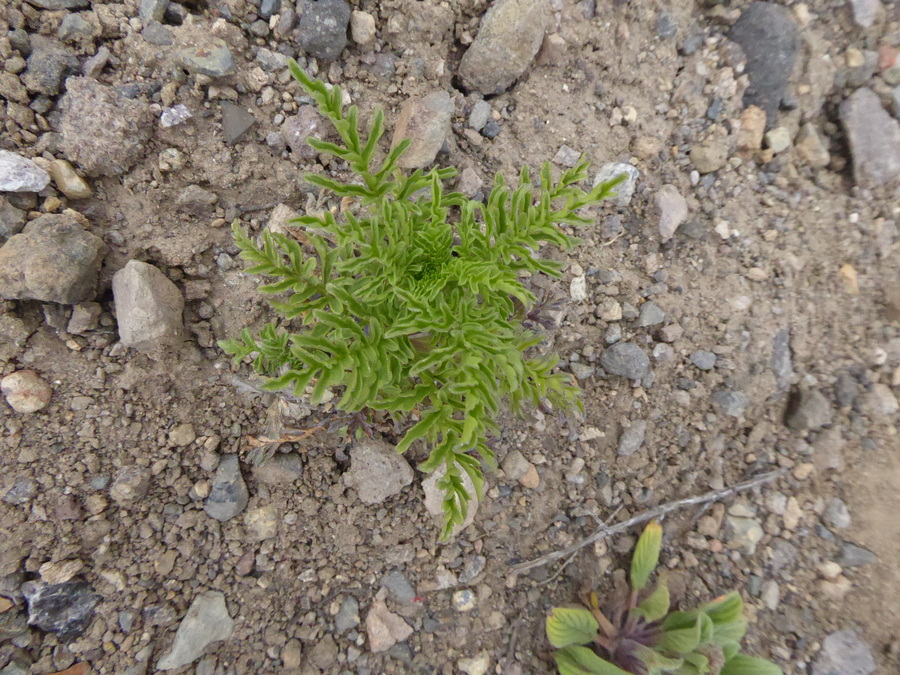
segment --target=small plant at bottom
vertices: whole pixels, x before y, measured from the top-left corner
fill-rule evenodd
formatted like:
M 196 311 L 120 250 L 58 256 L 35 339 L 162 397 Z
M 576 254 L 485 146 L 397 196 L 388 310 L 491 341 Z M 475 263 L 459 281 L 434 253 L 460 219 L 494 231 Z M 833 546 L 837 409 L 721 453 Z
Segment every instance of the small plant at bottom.
M 257 336 L 245 329 L 239 339 L 220 343 L 237 363 L 249 357 L 258 372 L 269 377 L 264 388 L 270 391 L 288 390 L 301 397 L 310 385 L 314 404 L 334 389 L 340 396 L 335 407 L 346 413 L 384 411 L 407 429 L 395 449 L 402 453 L 418 440 L 425 443 L 431 454 L 419 468 L 427 472 L 444 469 L 437 486 L 445 492 L 443 537 L 464 521 L 471 498 L 463 476 L 468 476 L 479 498 L 483 483 L 482 466 L 495 464 L 486 436 L 499 431 L 496 419 L 504 402 L 516 413 L 528 405 L 580 408 L 579 390 L 569 374 L 554 372 L 557 357 L 535 351 L 543 337 L 537 330 L 536 297 L 522 281 L 537 275 L 560 276 L 563 264 L 537 255 L 543 244 L 566 249 L 576 242 L 558 226 L 590 223 L 579 211 L 612 195 L 624 176 L 584 191 L 588 164 L 585 159 L 553 181 L 549 164 L 544 164 L 538 185 L 524 168 L 514 189 L 498 174 L 485 204 L 445 189 L 445 182 L 457 172 L 444 167 L 404 173 L 397 162 L 409 145 L 408 139 L 394 146 L 380 161 L 375 158 L 384 129 L 382 112 L 375 113 L 367 134 L 360 132 L 356 105 L 343 112 L 341 89 L 310 78 L 291 60 L 290 71 L 336 130 L 341 142 L 307 139 L 312 148 L 346 163 L 354 177 L 345 182 L 313 173 L 306 179 L 342 199 L 340 211 L 306 215 L 290 222 L 289 235 L 264 231 L 258 240 L 234 224 L 234 238 L 252 272 L 272 279 L 259 290 L 281 297 L 271 303 L 282 319 L 265 325 Z
M 665 673 L 676 675 L 782 675 L 782 669 L 769 661 L 740 653 L 740 641 L 746 632 L 747 622 L 742 616 L 743 602 L 739 593 L 731 592 L 695 609 L 686 611 L 671 611 L 668 587 L 664 575 L 651 592 L 645 591 L 651 574 L 657 565 L 662 541 L 662 527 L 653 521 L 644 530 L 635 548 L 630 571 L 630 583 L 606 615 L 601 611 L 596 593 L 590 592 L 585 608 L 554 607 L 545 621 L 548 640 L 557 649 L 554 654 L 560 675 L 653 675 Z

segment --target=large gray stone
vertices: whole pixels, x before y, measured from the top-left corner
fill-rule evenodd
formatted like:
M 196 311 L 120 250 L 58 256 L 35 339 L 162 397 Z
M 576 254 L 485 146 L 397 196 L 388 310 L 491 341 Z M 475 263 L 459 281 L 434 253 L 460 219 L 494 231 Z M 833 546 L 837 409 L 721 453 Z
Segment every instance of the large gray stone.
M 823 640 L 822 647 L 813 665 L 812 675 L 872 675 L 876 670 L 876 664 L 870 648 L 859 636 L 855 630 L 847 628 L 830 634 Z
M 27 583 L 22 589 L 28 602 L 29 617 L 28 622 L 45 631 L 55 633 L 64 639 L 71 639 L 82 635 L 90 624 L 94 614 L 94 610 L 100 599 L 88 583 L 81 581 L 67 581 L 62 583 L 49 585 L 38 582 Z
M 126 346 L 142 350 L 153 350 L 166 345 L 175 345 L 184 338 L 183 316 L 184 300 L 179 288 L 155 267 L 143 262 L 131 260 L 113 276 L 113 293 L 121 342 Z
M 883 107 L 877 94 L 867 88 L 860 88 L 840 105 L 840 118 L 846 130 L 853 161 L 854 176 L 858 185 L 867 189 L 887 184 L 900 177 L 900 123 L 891 117 Z
M 413 481 L 413 471 L 404 458 L 396 453 L 391 445 L 382 441 L 369 439 L 355 445 L 351 452 L 351 466 L 344 476 L 344 483 L 355 490 L 362 502 L 369 504 L 380 504 L 390 497 L 399 493 Z
M 485 95 L 498 94 L 510 87 L 526 70 L 539 50 L 545 34 L 547 18 L 545 10 L 546 0 L 500 0 L 485 13 L 476 38 L 463 56 L 458 71 L 464 85 Z
M 33 33 L 31 37 L 31 45 L 32 51 L 27 60 L 27 67 L 22 76 L 22 81 L 30 92 L 53 96 L 57 95 L 61 90 L 67 74 L 76 71 L 79 64 L 74 52 L 57 41 Z
M 425 168 L 433 162 L 450 132 L 450 121 L 455 107 L 446 91 L 432 93 L 420 99 L 416 98 L 409 99 L 402 105 L 393 136 L 392 148 L 405 139 L 411 140 L 409 147 L 397 164 L 402 168 L 411 169 Z
M 156 664 L 157 670 L 173 670 L 187 665 L 200 657 L 209 644 L 230 638 L 233 632 L 234 623 L 228 612 L 223 593 L 216 591 L 206 591 L 195 598 L 178 628 L 171 649 Z
M 347 44 L 347 29 L 350 18 L 351 8 L 345 0 L 318 0 L 313 2 L 302 2 L 300 8 L 302 12 L 299 24 L 299 42 L 303 50 L 312 56 L 327 61 L 332 61 L 338 58 Z
M 92 78 L 74 77 L 67 80 L 67 92 L 61 102 L 62 113 L 60 122 L 61 146 L 68 160 L 78 163 L 89 176 L 122 174 L 144 156 L 153 125 L 153 117 L 146 103 L 122 97 L 113 89 Z
M 644 377 L 649 370 L 649 358 L 644 350 L 637 345 L 629 342 L 619 342 L 604 350 L 601 356 L 601 364 L 608 373 L 624 377 L 633 380 L 638 380 Z
M 40 192 L 48 185 L 50 178 L 49 174 L 32 161 L 15 153 L 5 150 L 0 150 L 0 192 Z M 9 204 L 4 198 L 3 203 Z M 0 235 L 4 234 L 0 229 Z
M 776 120 L 779 107 L 785 95 L 787 86 L 800 45 L 799 31 L 787 9 L 772 2 L 756 2 L 743 11 L 729 33 L 730 39 L 741 46 L 746 56 L 746 69 L 750 82 L 744 96 L 744 106 L 755 105 L 766 112 L 767 126 L 771 127 Z
M 22 232 L 11 237 L 0 249 L 0 297 L 67 304 L 75 304 L 93 299 L 96 294 L 99 270 L 108 249 L 101 239 L 83 229 L 68 215 L 46 214 L 28 223 Z

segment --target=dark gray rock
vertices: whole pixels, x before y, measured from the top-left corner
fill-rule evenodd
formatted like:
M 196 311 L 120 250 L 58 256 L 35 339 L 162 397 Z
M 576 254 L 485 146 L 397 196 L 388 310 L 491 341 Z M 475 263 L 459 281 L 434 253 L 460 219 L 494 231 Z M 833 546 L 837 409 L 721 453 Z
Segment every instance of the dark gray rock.
M 47 186 L 50 180 L 50 175 L 31 160 L 6 150 L 0 150 L 0 192 L 39 192 Z
M 31 37 L 31 53 L 27 60 L 27 67 L 21 78 L 23 83 L 30 92 L 54 96 L 60 93 L 65 79 L 68 74 L 77 71 L 79 63 L 74 52 L 59 42 L 34 33 Z
M 724 414 L 734 417 L 741 417 L 749 404 L 749 400 L 744 393 L 727 390 L 720 390 L 713 393 L 711 397 L 713 402 L 721 408 Z
M 874 553 L 864 548 L 855 545 L 849 542 L 843 542 L 841 548 L 840 554 L 836 561 L 840 565 L 845 568 L 850 567 L 858 567 L 878 563 L 878 558 Z
M 248 490 L 241 474 L 239 460 L 236 454 L 229 454 L 223 456 L 217 469 L 213 482 L 210 494 L 204 504 L 204 509 L 209 516 L 219 521 L 226 521 L 236 516 L 246 508 L 249 498 Z
M 608 373 L 634 380 L 642 379 L 649 371 L 649 358 L 644 350 L 634 343 L 626 342 L 619 342 L 609 347 L 602 353 L 600 361 L 602 366 Z
M 499 123 L 491 118 L 485 125 L 481 132 L 482 135 L 487 138 L 492 139 L 499 135 L 502 129 Z
M 463 56 L 459 68 L 459 74 L 465 88 L 478 91 L 485 95 L 499 94 L 511 86 L 526 70 L 540 49 L 546 31 L 547 19 L 544 2 L 532 0 L 501 0 L 492 5 L 484 15 L 476 37 Z
M 227 145 L 233 145 L 240 141 L 244 136 L 256 123 L 256 119 L 252 112 L 245 107 L 228 102 L 222 102 L 222 122 L 223 136 Z
M 690 359 L 693 364 L 694 365 L 701 370 L 708 371 L 712 370 L 715 366 L 717 361 L 717 357 L 714 353 L 702 350 L 698 350 L 690 354 Z
M 169 46 L 174 44 L 174 34 L 170 29 L 158 22 L 152 21 L 146 24 L 141 33 L 143 39 L 151 44 L 159 46 Z
M 744 106 L 756 105 L 765 111 L 767 116 L 767 127 L 771 127 L 776 120 L 779 107 L 784 97 L 800 44 L 798 29 L 787 8 L 768 2 L 756 2 L 743 11 L 729 33 L 730 39 L 742 47 L 746 57 L 746 69 L 750 82 L 744 96 Z
M 788 427 L 796 431 L 803 431 L 807 430 L 814 431 L 830 423 L 833 415 L 833 409 L 827 398 L 818 390 L 803 388 L 797 388 L 791 393 L 785 417 L 785 422 Z
M 65 304 L 75 304 L 93 299 L 96 293 L 99 269 L 108 249 L 101 239 L 85 231 L 69 215 L 47 214 L 30 222 L 21 233 L 12 236 L 0 250 L 0 296 L 9 299 L 26 299 Z
M 646 420 L 636 420 L 632 422 L 630 427 L 624 431 L 620 437 L 618 447 L 618 456 L 629 456 L 633 454 L 643 445 L 647 426 Z
M 846 131 L 853 160 L 854 175 L 858 185 L 865 188 L 872 188 L 890 183 L 900 177 L 900 122 L 892 118 L 882 106 L 878 95 L 868 88 L 863 88 L 856 91 L 840 105 L 839 111 L 841 120 Z
M 347 42 L 347 32 L 351 11 L 349 4 L 344 0 L 318 0 L 313 2 L 307 1 L 302 3 L 302 13 L 299 23 L 299 40 L 301 48 L 310 55 L 326 61 L 334 61 L 339 57 Z
M 62 115 L 60 121 L 61 145 L 66 158 L 79 164 L 89 176 L 122 174 L 144 156 L 153 126 L 153 117 L 146 103 L 124 98 L 113 89 L 87 77 L 73 77 L 67 81 L 67 92 L 61 102 Z
M 22 590 L 28 603 L 29 616 L 28 623 L 48 632 L 58 634 L 64 641 L 76 638 L 83 634 L 90 624 L 94 614 L 94 609 L 101 599 L 88 583 L 81 581 L 69 581 L 59 584 L 47 585 L 37 582 L 32 582 L 24 585 Z
M 812 675 L 872 675 L 876 670 L 876 664 L 870 648 L 858 635 L 855 630 L 849 628 L 832 633 L 825 638 L 820 651 L 812 667 Z

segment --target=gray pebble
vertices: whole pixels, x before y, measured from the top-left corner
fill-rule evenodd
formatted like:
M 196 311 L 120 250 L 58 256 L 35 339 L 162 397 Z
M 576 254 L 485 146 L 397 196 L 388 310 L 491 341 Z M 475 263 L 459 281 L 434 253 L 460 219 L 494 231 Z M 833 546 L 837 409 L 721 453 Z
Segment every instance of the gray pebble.
M 709 351 L 697 350 L 690 355 L 691 362 L 699 369 L 705 371 L 710 371 L 715 367 L 717 360 L 717 355 Z
M 640 327 L 647 327 L 660 324 L 665 320 L 666 314 L 659 306 L 652 302 L 645 302 L 640 308 L 637 325 Z
M 492 139 L 496 137 L 500 133 L 501 129 L 500 125 L 494 120 L 489 120 L 481 131 L 482 135 L 487 138 Z
M 720 390 L 712 393 L 712 398 L 713 402 L 720 406 L 724 414 L 734 417 L 741 417 L 749 404 L 749 400 L 746 395 L 741 392 L 737 392 L 725 390 Z
M 618 451 L 618 456 L 630 456 L 642 446 L 644 441 L 647 426 L 647 422 L 643 420 L 635 420 L 628 429 L 623 432 L 619 440 Z
M 634 343 L 626 342 L 619 342 L 604 350 L 600 360 L 603 367 L 608 373 L 636 380 L 643 378 L 649 372 L 649 358 L 644 350 Z
M 205 501 L 204 508 L 209 516 L 219 521 L 227 521 L 240 513 L 246 508 L 249 498 L 248 490 L 241 474 L 239 461 L 237 455 L 229 454 L 222 457 L 213 481 L 210 494 Z
M 825 522 L 832 527 L 838 529 L 845 529 L 849 527 L 851 523 L 851 517 L 847 506 L 845 502 L 838 498 L 833 498 L 827 504 L 824 515 Z
M 347 42 L 347 28 L 349 23 L 351 11 L 349 4 L 343 0 L 319 0 L 315 2 L 302 2 L 302 13 L 299 24 L 300 35 L 299 42 L 303 50 L 312 56 L 327 61 L 333 61 L 339 57 Z

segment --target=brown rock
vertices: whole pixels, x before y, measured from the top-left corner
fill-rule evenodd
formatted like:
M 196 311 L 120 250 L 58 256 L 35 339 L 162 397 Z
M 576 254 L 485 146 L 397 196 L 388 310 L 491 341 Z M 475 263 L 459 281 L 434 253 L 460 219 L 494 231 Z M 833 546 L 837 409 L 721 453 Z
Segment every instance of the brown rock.
M 451 117 L 455 109 L 448 93 L 443 91 L 430 94 L 420 99 L 412 98 L 404 102 L 399 115 L 392 142 L 392 147 L 396 147 L 402 140 L 407 139 L 411 141 L 409 148 L 397 163 L 401 168 L 410 169 L 423 168 L 434 162 L 438 152 L 449 134 Z
M 45 381 L 41 379 L 35 371 L 29 370 L 22 370 L 9 374 L 0 381 L 0 390 L 6 398 L 7 403 L 18 413 L 32 413 L 44 408 L 49 402 L 52 396 L 52 389 Z
M 766 125 L 766 115 L 765 111 L 755 105 L 751 105 L 742 112 L 740 120 L 740 130 L 738 134 L 737 146 L 738 150 L 747 151 L 752 151 L 759 150 L 761 147 Z
M 60 126 L 62 150 L 68 158 L 80 165 L 89 176 L 122 174 L 144 156 L 153 125 L 152 115 L 146 103 L 122 97 L 112 88 L 101 84 L 93 78 L 71 77 L 67 80 L 67 92 L 59 105 L 62 111 Z
M 11 299 L 27 299 L 64 304 L 74 304 L 94 299 L 96 292 L 99 270 L 108 249 L 101 239 L 81 228 L 75 220 L 66 215 L 48 214 L 29 222 L 20 234 L 12 236 L 0 250 L 0 297 Z

